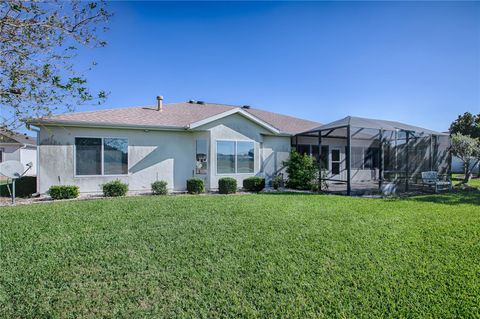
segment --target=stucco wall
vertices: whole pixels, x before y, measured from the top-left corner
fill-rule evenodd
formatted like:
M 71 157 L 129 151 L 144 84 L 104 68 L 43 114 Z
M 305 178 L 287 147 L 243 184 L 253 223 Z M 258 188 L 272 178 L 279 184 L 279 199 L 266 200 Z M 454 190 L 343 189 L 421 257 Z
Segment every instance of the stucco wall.
M 240 187 L 244 178 L 257 175 L 264 175 L 262 169 L 269 175 L 279 168 L 282 161 L 287 158 L 290 147 L 290 141 L 288 137 L 265 136 L 269 131 L 238 114 L 235 114 L 203 126 L 194 131 L 177 132 L 171 131 L 152 131 L 117 129 L 98 129 L 63 127 L 45 127 L 41 129 L 39 153 L 40 164 L 39 175 L 40 192 L 45 193 L 51 185 L 62 184 L 74 184 L 79 186 L 81 192 L 100 192 L 100 184 L 111 180 L 118 179 L 128 183 L 131 191 L 142 192 L 150 191 L 150 184 L 156 180 L 167 180 L 170 189 L 181 191 L 186 189 L 186 180 L 194 176 L 204 178 L 207 189 L 218 190 L 218 179 L 227 175 L 236 178 Z M 129 174 L 125 176 L 92 176 L 84 177 L 74 175 L 74 137 L 112 137 L 127 138 L 129 146 Z M 217 174 L 216 163 L 216 140 L 230 140 L 253 141 L 255 149 L 254 166 L 254 172 L 250 174 Z M 208 161 L 209 173 L 205 175 L 195 175 L 195 169 L 196 139 L 207 139 L 209 156 Z M 266 159 L 263 166 L 262 159 Z
M 25 165 L 25 168 L 27 168 L 26 165 L 27 164 L 31 162 L 32 163 L 32 167 L 27 171 L 26 175 L 32 176 L 36 175 L 37 163 L 37 157 L 36 153 L 37 153 L 36 147 L 26 147 L 28 148 L 21 149 L 20 152 L 20 159 L 21 163 Z
M 211 168 L 209 178 L 209 185 L 212 190 L 218 189 L 218 180 L 223 177 L 232 177 L 236 179 L 239 187 L 242 186 L 244 178 L 258 175 L 264 175 L 261 173 L 260 156 L 260 144 L 263 143 L 263 134 L 271 134 L 270 132 L 239 114 L 235 114 L 207 124 L 197 129 L 208 131 L 210 135 L 210 158 Z M 216 140 L 228 140 L 249 141 L 253 141 L 255 149 L 254 166 L 254 172 L 246 174 L 218 174 L 216 167 Z
M 261 155 L 263 160 L 262 171 L 264 172 L 266 179 L 267 184 L 276 173 L 284 172 L 283 165 L 283 161 L 287 160 L 289 156 L 291 149 L 290 141 L 290 137 L 270 136 L 264 136 Z
M 74 184 L 79 186 L 81 192 L 100 192 L 100 184 L 111 180 L 118 179 L 128 183 L 131 191 L 140 192 L 149 192 L 151 183 L 156 180 L 167 180 L 170 189 L 181 191 L 186 190 L 186 180 L 194 176 L 204 179 L 207 189 L 218 190 L 218 179 L 226 176 L 236 178 L 240 188 L 244 178 L 259 175 L 269 178 L 276 171 L 281 168 L 282 162 L 287 159 L 290 148 L 290 137 L 271 136 L 271 132 L 239 114 L 234 114 L 207 124 L 192 131 L 153 131 L 118 129 L 99 129 L 64 127 L 41 127 L 39 154 L 40 163 L 39 176 L 40 192 L 45 193 L 51 185 L 62 184 Z M 91 176 L 85 177 L 75 176 L 74 165 L 74 137 L 111 137 L 128 138 L 129 150 L 128 160 L 129 174 L 125 176 Z M 254 172 L 246 174 L 218 174 L 216 164 L 216 143 L 220 140 L 253 141 L 255 150 L 254 163 Z M 201 138 L 208 140 L 208 174 L 202 175 L 195 174 L 195 168 L 196 140 Z
M 195 144 L 193 134 L 188 132 L 155 131 L 109 129 L 74 128 L 67 127 L 47 127 L 41 129 L 39 150 L 40 168 L 39 176 L 40 180 L 40 192 L 45 193 L 51 185 L 60 184 L 74 184 L 79 186 L 81 192 L 96 192 L 100 191 L 99 185 L 110 180 L 119 179 L 128 183 L 131 191 L 149 191 L 151 183 L 156 180 L 166 180 L 170 189 L 177 190 L 184 190 L 186 186 L 186 180 L 192 177 L 195 164 L 194 154 L 195 150 Z M 129 175 L 120 177 L 104 176 L 74 177 L 74 141 L 75 137 L 111 137 L 128 138 L 129 150 L 128 159 Z

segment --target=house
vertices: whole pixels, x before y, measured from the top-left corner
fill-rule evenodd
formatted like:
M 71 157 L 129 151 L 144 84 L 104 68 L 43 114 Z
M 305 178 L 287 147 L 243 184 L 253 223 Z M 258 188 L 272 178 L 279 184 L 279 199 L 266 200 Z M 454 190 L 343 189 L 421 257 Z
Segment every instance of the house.
M 79 186 L 81 192 L 99 192 L 101 184 L 114 179 L 119 179 L 129 184 L 130 190 L 136 192 L 149 191 L 151 183 L 157 180 L 166 180 L 171 190 L 182 191 L 186 189 L 186 180 L 193 177 L 203 178 L 207 189 L 214 190 L 218 188 L 218 180 L 225 176 L 235 177 L 241 186 L 244 178 L 257 175 L 271 176 L 280 170 L 291 149 L 291 137 L 298 133 L 317 127 L 320 123 L 243 106 L 236 106 L 194 101 L 166 104 L 159 98 L 157 106 L 143 107 L 133 107 L 66 114 L 33 120 L 30 124 L 39 128 L 39 193 L 45 193 L 51 185 L 64 184 L 74 184 Z
M 351 117 L 323 125 L 317 122 L 265 111 L 247 106 L 238 106 L 192 101 L 163 105 L 163 98 L 159 96 L 157 106 L 125 108 L 87 112 L 71 113 L 33 120 L 30 124 L 39 128 L 39 193 L 45 193 L 51 185 L 64 184 L 74 184 L 79 186 L 81 192 L 99 192 L 101 184 L 117 178 L 129 184 L 132 192 L 149 192 L 151 183 L 157 180 L 166 180 L 171 190 L 182 191 L 186 189 L 186 180 L 192 177 L 202 178 L 208 190 L 217 190 L 220 177 L 234 177 L 241 186 L 244 178 L 258 175 L 267 177 L 267 184 L 273 175 L 283 172 L 283 163 L 292 148 L 315 157 L 326 173 L 322 178 L 329 184 L 329 189 L 350 193 L 357 190 L 376 189 L 386 186 L 407 190 L 417 183 L 422 170 L 437 170 L 443 173 L 449 172 L 448 135 L 430 130 L 397 122 Z
M 25 167 L 29 163 L 33 164 L 31 168 L 26 172 L 26 175 L 32 176 L 36 175 L 37 151 L 37 147 L 36 138 L 28 136 L 20 133 L 1 130 L 0 133 L 0 162 L 8 161 L 13 160 L 21 162 Z
M 464 174 L 464 165 L 463 161 L 459 158 L 453 155 L 452 160 L 452 172 L 455 173 L 460 174 Z M 477 162 L 473 157 L 470 166 L 473 175 L 480 175 L 480 166 Z

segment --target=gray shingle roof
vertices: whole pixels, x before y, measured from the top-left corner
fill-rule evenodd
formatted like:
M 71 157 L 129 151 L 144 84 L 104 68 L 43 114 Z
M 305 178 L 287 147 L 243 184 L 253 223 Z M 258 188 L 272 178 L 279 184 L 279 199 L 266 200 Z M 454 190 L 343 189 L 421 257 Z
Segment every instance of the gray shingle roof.
M 141 106 L 84 112 L 69 113 L 33 120 L 32 123 L 41 123 L 45 124 L 52 123 L 65 124 L 74 123 L 77 125 L 88 124 L 103 125 L 107 126 L 114 125 L 137 126 L 167 128 L 184 128 L 191 124 L 223 113 L 235 109 L 241 109 L 246 112 L 276 128 L 282 133 L 293 134 L 311 129 L 320 125 L 320 123 L 275 113 L 252 108 L 247 109 L 238 106 L 210 103 L 201 104 L 185 102 L 179 103 L 164 104 L 162 112 L 157 111 L 155 106 Z

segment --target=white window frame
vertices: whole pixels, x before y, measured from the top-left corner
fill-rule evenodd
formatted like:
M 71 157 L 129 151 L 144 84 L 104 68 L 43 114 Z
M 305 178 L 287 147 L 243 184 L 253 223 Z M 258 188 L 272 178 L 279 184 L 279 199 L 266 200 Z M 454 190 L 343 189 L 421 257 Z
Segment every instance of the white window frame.
M 242 175 L 251 175 L 255 174 L 255 159 L 257 155 L 255 141 L 253 140 L 231 139 L 216 139 L 215 142 L 215 172 L 217 176 L 221 176 Z M 235 168 L 235 172 L 231 173 L 218 173 L 218 162 L 217 158 L 218 154 L 218 142 L 234 142 L 234 154 Z M 253 172 L 247 173 L 238 173 L 237 158 L 237 147 L 238 143 L 236 142 L 248 142 L 253 143 L 254 155 L 253 159 L 254 161 L 254 165 Z
M 197 141 L 201 140 L 205 140 L 207 145 L 206 153 L 207 172 L 205 173 L 197 173 L 197 168 L 194 169 L 195 175 L 204 176 L 208 175 L 210 170 L 210 160 L 209 162 L 210 154 L 210 143 L 208 138 L 206 137 L 200 137 L 195 139 L 195 164 L 197 164 L 197 162 L 196 158 L 198 150 L 197 149 Z
M 73 155 L 74 165 L 74 178 L 81 178 L 85 177 L 89 178 L 94 177 L 122 177 L 130 175 L 129 168 L 130 159 L 129 161 L 130 153 L 130 149 L 129 140 L 127 137 L 109 136 L 75 136 L 73 145 L 74 147 Z M 77 175 L 76 170 L 76 141 L 75 143 L 76 138 L 90 138 L 101 139 L 101 174 L 89 175 Z M 123 139 L 127 140 L 127 174 L 104 174 L 104 139 Z

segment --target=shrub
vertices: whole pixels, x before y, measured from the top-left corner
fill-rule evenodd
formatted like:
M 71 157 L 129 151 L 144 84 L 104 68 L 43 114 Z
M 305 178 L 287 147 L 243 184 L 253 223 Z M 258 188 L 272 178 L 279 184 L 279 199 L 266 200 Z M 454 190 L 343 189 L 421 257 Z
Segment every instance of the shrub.
M 272 187 L 276 190 L 280 187 L 283 181 L 283 180 L 282 176 L 278 175 L 277 175 L 272 178 Z
M 204 182 L 202 179 L 196 178 L 192 178 L 187 180 L 187 189 L 188 193 L 192 194 L 196 194 L 203 193 L 204 191 Z
M 79 195 L 79 187 L 74 185 L 54 185 L 49 188 L 48 193 L 51 197 L 51 198 L 55 200 L 62 199 L 68 199 L 77 198 Z
M 119 180 L 115 180 L 106 183 L 102 185 L 103 193 L 105 197 L 112 197 L 125 196 L 128 190 L 128 184 L 124 183 Z
M 219 193 L 222 194 L 229 194 L 236 193 L 237 189 L 237 183 L 236 179 L 229 177 L 224 177 L 220 179 L 219 180 Z
M 243 188 L 248 191 L 255 192 L 259 192 L 265 188 L 265 178 L 264 178 L 256 176 L 254 177 L 250 177 L 243 180 Z
M 286 171 L 288 175 L 286 186 L 289 188 L 304 190 L 310 190 L 312 186 L 312 183 L 315 183 L 315 178 L 318 173 L 318 169 L 313 157 L 305 154 L 305 155 L 299 153 L 294 150 L 290 153 L 290 156 L 288 160 L 283 162 L 283 165 L 286 166 Z
M 151 184 L 151 186 L 153 194 L 158 195 L 167 195 L 168 193 L 167 185 L 169 184 L 165 181 L 156 181 Z

